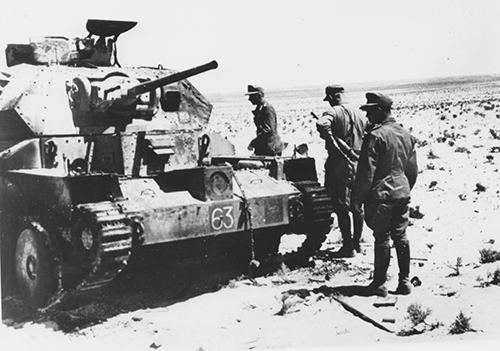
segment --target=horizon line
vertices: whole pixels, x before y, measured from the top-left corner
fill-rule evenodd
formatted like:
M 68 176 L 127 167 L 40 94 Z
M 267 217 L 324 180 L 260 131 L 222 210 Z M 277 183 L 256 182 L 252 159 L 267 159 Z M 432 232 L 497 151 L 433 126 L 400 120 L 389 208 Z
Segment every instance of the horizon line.
M 448 81 L 457 80 L 457 84 L 459 81 L 472 78 L 487 77 L 495 79 L 500 79 L 500 73 L 479 73 L 477 74 L 471 74 L 429 77 L 415 78 L 404 78 L 384 80 L 362 81 L 347 82 L 343 83 L 342 82 L 338 83 L 346 87 L 356 87 L 362 85 L 367 85 L 371 87 L 379 85 L 382 86 L 413 84 L 426 83 L 437 83 L 441 81 L 444 83 Z M 285 90 L 289 91 L 307 89 L 325 88 L 325 85 L 319 84 L 312 85 L 304 85 L 276 87 L 266 89 L 267 92 L 277 92 Z M 216 96 L 225 95 L 240 94 L 242 90 L 230 90 L 219 92 L 216 91 L 203 93 L 206 95 Z

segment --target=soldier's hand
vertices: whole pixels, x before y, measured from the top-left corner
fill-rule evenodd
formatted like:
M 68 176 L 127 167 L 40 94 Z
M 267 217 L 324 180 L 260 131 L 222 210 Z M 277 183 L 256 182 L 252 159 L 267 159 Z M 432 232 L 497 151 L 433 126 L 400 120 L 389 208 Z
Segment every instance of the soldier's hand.
M 355 201 L 351 201 L 351 204 L 350 209 L 352 212 L 361 213 L 362 211 L 362 203 Z
M 254 148 L 251 142 L 247 147 L 247 150 L 252 151 L 253 151 Z

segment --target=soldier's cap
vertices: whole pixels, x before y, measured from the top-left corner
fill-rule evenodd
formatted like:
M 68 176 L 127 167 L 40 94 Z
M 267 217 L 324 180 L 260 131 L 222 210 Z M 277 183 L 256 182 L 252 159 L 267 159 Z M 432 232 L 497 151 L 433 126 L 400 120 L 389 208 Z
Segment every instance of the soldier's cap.
M 361 106 L 360 109 L 366 111 L 373 108 L 378 107 L 385 110 L 390 110 L 393 103 L 392 99 L 385 95 L 381 93 L 373 92 L 367 92 L 366 95 L 367 103 Z
M 247 86 L 247 91 L 249 92 L 245 93 L 245 95 L 249 95 L 258 94 L 263 97 L 264 95 L 264 89 L 261 87 L 250 85 Z
M 329 96 L 333 96 L 337 93 L 342 93 L 344 92 L 344 88 L 342 86 L 338 85 L 330 85 L 325 88 L 325 95 L 326 95 L 323 101 L 327 101 Z

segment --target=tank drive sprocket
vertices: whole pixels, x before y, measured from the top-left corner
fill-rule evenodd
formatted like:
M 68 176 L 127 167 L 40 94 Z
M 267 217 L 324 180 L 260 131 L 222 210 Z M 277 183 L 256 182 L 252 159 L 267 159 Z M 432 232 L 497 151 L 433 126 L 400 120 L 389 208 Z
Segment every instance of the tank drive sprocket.
M 134 244 L 141 241 L 141 228 L 140 217 L 137 213 L 124 210 L 124 202 L 117 202 L 105 201 L 105 202 L 82 204 L 77 206 L 74 213 L 75 222 L 72 241 L 75 248 L 75 258 L 78 263 L 86 268 L 75 277 L 69 277 L 70 284 L 56 293 L 50 300 L 45 308 L 51 308 L 58 304 L 69 294 L 73 296 L 100 288 L 110 283 L 126 266 L 131 255 Z
M 131 254 L 133 238 L 133 230 L 131 221 L 118 202 L 102 202 L 79 205 L 76 209 L 84 220 L 79 223 L 81 230 L 81 238 L 80 242 L 82 246 L 84 254 L 84 258 L 87 262 L 91 262 L 91 268 L 89 273 L 77 287 L 76 291 L 86 291 L 101 287 L 107 284 L 126 266 Z

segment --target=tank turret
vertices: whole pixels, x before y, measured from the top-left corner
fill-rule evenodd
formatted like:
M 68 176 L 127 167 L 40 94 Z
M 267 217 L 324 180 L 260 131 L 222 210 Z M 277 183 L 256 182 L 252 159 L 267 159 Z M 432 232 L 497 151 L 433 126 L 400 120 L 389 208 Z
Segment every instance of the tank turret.
M 176 94 L 174 90 L 164 90 L 167 86 L 198 74 L 217 68 L 217 61 L 212 61 L 203 65 L 142 82 L 127 75 L 122 72 L 113 72 L 108 74 L 101 80 L 79 76 L 66 84 L 71 109 L 88 115 L 103 114 L 113 117 L 113 116 L 151 120 L 158 111 L 159 106 L 165 112 L 175 112 L 179 110 L 181 100 L 180 94 Z
M 73 162 L 81 164 L 83 158 L 88 164 L 84 169 L 111 171 L 124 174 L 155 172 L 198 164 L 197 136 L 207 126 L 212 106 L 186 78 L 217 68 L 216 61 L 179 72 L 163 68 L 139 67 L 121 68 L 116 59 L 116 44 L 118 36 L 134 27 L 137 22 L 89 20 L 87 24 L 88 36 L 82 39 L 67 39 L 63 37 L 52 37 L 27 45 L 8 45 L 6 52 L 10 69 L 0 76 L 0 153 L 22 141 L 37 138 L 41 152 L 34 151 L 22 157 L 33 159 L 39 158 L 42 165 L 49 168 L 55 167 L 67 171 Z M 15 157 L 11 149 L 8 154 L 3 152 L 4 162 L 0 161 L 0 166 L 7 164 L 6 159 Z M 147 151 L 140 149 L 128 150 L 133 145 L 146 145 Z M 151 155 L 138 160 L 137 155 Z M 62 137 L 73 135 L 81 139 Z M 104 55 L 115 60 L 103 59 Z M 107 42 L 106 47 L 98 43 Z
M 119 35 L 135 27 L 138 22 L 98 20 L 92 19 L 87 21 L 86 27 L 88 31 L 88 35 L 83 38 L 77 38 L 71 39 L 61 36 L 53 36 L 45 37 L 39 41 L 34 41 L 29 44 L 9 44 L 6 49 L 7 66 L 12 66 L 23 63 L 38 65 L 48 65 L 52 64 L 80 66 L 108 66 L 119 65 L 117 57 L 117 52 L 116 43 Z

